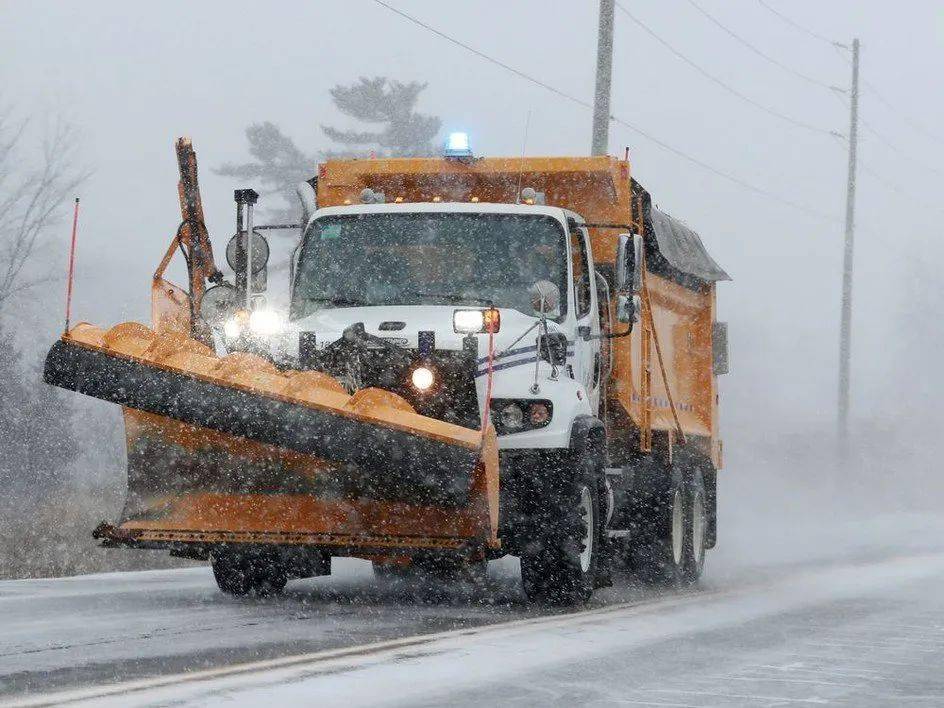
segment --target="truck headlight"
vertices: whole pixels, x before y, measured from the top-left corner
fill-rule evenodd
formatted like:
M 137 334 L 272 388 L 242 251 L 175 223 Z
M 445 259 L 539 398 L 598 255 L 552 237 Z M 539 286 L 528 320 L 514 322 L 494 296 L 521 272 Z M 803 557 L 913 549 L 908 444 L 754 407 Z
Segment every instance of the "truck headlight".
M 245 310 L 239 309 L 233 315 L 224 322 L 223 327 L 223 332 L 226 338 L 235 340 L 243 335 L 249 325 L 250 314 Z
M 277 311 L 268 309 L 258 309 L 251 312 L 248 323 L 250 332 L 254 335 L 262 337 L 271 336 L 276 334 L 282 331 L 284 325 L 281 315 Z
M 500 419 L 502 427 L 509 432 L 520 430 L 524 424 L 524 415 L 520 406 L 515 403 L 509 403 L 500 409 Z
M 434 373 L 430 368 L 423 366 L 414 368 L 411 374 L 411 382 L 415 389 L 421 392 L 426 392 L 432 387 L 435 381 L 435 377 Z
M 532 402 L 528 407 L 529 421 L 532 427 L 541 427 L 547 424 L 551 418 L 551 414 L 550 405 L 542 401 Z
M 486 332 L 498 332 L 500 328 L 500 312 L 497 308 L 473 309 L 454 310 L 454 332 L 465 334 L 470 334 Z
M 242 325 L 237 317 L 234 316 L 225 321 L 223 328 L 224 335 L 229 339 L 236 339 L 242 334 Z
M 547 400 L 494 399 L 491 417 L 496 430 L 499 435 L 526 431 L 546 427 L 551 422 L 553 415 L 553 405 L 551 401 Z

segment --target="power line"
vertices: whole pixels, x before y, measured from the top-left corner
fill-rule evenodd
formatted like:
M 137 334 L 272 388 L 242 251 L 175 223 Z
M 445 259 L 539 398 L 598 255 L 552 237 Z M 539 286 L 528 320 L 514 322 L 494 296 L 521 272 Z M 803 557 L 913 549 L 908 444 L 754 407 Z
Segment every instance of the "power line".
M 930 211 L 940 211 L 944 212 L 944 208 L 936 204 L 933 205 L 918 198 L 916 198 L 912 192 L 906 189 L 880 171 L 871 167 L 872 166 L 860 157 L 858 159 L 859 167 L 862 171 L 870 176 L 877 182 L 891 191 L 911 201 L 915 204 Z M 841 147 L 846 150 L 845 136 L 837 135 L 834 136 Z
M 916 120 L 901 111 L 898 105 L 884 96 L 878 90 L 872 83 L 864 80 L 863 82 L 870 93 L 895 114 L 903 121 L 922 134 L 940 143 L 944 143 L 944 139 L 930 131 Z
M 944 144 L 944 138 L 932 132 L 918 120 L 902 111 L 897 103 L 883 95 L 875 85 L 864 78 L 862 82 L 869 94 L 873 96 L 901 120 L 913 129 L 938 143 Z
M 944 171 L 914 157 L 901 149 L 893 142 L 882 133 L 877 130 L 868 122 L 862 119 L 861 123 L 866 130 L 888 148 L 897 154 L 917 165 L 922 167 L 931 172 L 940 176 L 944 176 Z
M 759 4 L 782 21 L 795 29 L 831 46 L 848 50 L 848 46 L 840 42 L 828 38 L 798 23 L 774 8 L 763 0 L 757 0 Z
M 691 156 L 618 117 L 611 115 L 612 121 L 633 131 L 667 151 L 709 172 L 749 191 L 790 207 L 795 208 L 824 220 L 837 223 L 840 221 L 837 215 L 824 212 L 804 204 L 783 197 L 716 168 L 711 165 Z
M 402 11 L 388 4 L 382 0 L 373 0 L 379 5 L 409 21 L 435 34 L 441 38 L 463 49 L 488 62 L 514 74 L 563 98 L 586 108 L 592 108 L 592 104 L 562 91 L 534 77 L 496 59 L 425 23 L 417 18 Z
M 878 183 L 894 193 L 911 201 L 917 206 L 930 211 L 940 211 L 944 212 L 944 208 L 936 204 L 932 204 L 918 198 L 910 191 L 906 189 L 880 171 L 871 167 L 871 164 L 859 158 L 859 167 L 863 173 L 867 174 Z
M 887 98 L 870 82 L 864 79 L 862 82 L 869 92 L 894 113 L 903 121 L 922 134 L 944 145 L 944 138 L 933 133 L 918 121 L 901 111 L 899 106 Z M 796 22 L 771 6 L 764 0 L 757 0 L 759 4 L 787 24 L 796 29 L 836 48 L 848 50 L 848 45 L 830 39 Z M 879 134 L 862 121 L 866 128 L 893 149 L 898 150 L 891 142 Z M 694 5 L 693 0 L 687 1 Z M 707 12 L 701 12 L 707 16 Z
M 944 171 L 925 162 L 913 156 L 906 151 L 902 149 L 894 142 L 884 134 L 878 130 L 869 122 L 860 116 L 859 121 L 864 129 L 887 148 L 905 159 L 939 176 L 944 176 Z M 848 108 L 848 100 L 843 96 L 836 95 L 837 99 Z M 844 139 L 847 137 L 837 133 L 836 135 Z
M 693 0 L 686 0 L 693 8 L 734 39 L 755 54 L 770 63 L 806 82 L 831 91 L 844 90 L 821 81 L 797 70 L 769 55 L 755 45 L 732 30 L 699 5 Z
M 880 184 L 900 196 L 905 198 L 921 208 L 928 211 L 944 213 L 944 209 L 938 204 L 932 204 L 917 197 L 910 191 L 903 188 L 899 185 L 886 177 L 879 171 L 871 168 L 869 164 L 863 163 L 860 159 L 860 166 L 863 171 L 868 174 Z
M 790 117 L 753 99 L 734 88 L 704 69 L 698 64 L 676 49 L 630 12 L 620 3 L 616 3 L 616 7 L 625 15 L 654 39 L 666 48 L 678 58 L 690 66 L 706 78 L 741 100 L 768 114 L 797 127 L 816 133 L 829 135 L 832 131 Z
M 621 117 L 610 114 L 611 121 L 632 131 L 665 150 L 709 172 L 751 192 L 826 221 L 839 222 L 838 217 L 784 197 L 757 186 L 702 161 L 663 141 Z M 383 0 L 372 0 L 377 4 L 393 13 L 480 58 L 579 106 L 592 110 L 591 103 L 565 92 L 495 58 L 465 43 L 390 5 Z

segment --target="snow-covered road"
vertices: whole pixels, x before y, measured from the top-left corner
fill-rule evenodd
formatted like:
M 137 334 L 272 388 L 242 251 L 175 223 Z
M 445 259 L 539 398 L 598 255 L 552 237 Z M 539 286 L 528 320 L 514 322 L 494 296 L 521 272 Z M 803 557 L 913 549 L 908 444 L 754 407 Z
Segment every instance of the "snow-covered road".
M 56 701 L 85 698 L 89 705 L 259 703 L 338 705 L 491 705 L 504 704 L 755 705 L 830 704 L 853 705 L 944 705 L 944 548 L 931 535 L 922 544 L 877 543 L 784 565 L 721 565 L 698 593 L 662 596 L 625 585 L 604 591 L 588 611 L 544 616 L 521 601 L 512 564 L 497 565 L 489 591 L 478 595 L 417 599 L 416 588 L 375 584 L 365 563 L 339 562 L 334 577 L 291 583 L 285 597 L 266 601 L 228 598 L 218 592 L 204 568 L 0 583 L 0 701 Z

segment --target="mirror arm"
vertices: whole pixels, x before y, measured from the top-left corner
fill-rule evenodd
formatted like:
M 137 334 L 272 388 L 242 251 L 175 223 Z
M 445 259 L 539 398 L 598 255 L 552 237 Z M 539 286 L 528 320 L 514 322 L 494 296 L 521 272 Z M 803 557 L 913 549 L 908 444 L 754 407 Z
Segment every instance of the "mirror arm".
M 588 341 L 623 338 L 632 334 L 633 328 L 631 323 L 626 332 L 592 335 L 584 338 L 584 341 Z
M 631 323 L 626 331 L 619 333 L 612 333 L 598 336 L 594 338 L 603 339 L 616 339 L 625 337 L 631 335 L 633 331 L 633 327 Z

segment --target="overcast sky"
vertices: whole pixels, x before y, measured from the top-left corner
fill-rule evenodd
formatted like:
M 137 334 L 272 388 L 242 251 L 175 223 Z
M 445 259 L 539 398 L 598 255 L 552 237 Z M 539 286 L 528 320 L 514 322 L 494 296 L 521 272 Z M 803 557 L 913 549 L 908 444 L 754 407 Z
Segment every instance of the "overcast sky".
M 58 3 L 34 1 L 0 4 L 0 77 L 3 99 L 28 115 L 61 112 L 79 127 L 82 155 L 96 173 L 84 188 L 76 303 L 78 317 L 102 323 L 148 318 L 149 278 L 179 221 L 173 139 L 190 134 L 198 153 L 208 225 L 219 252 L 233 230 L 232 188 L 246 186 L 213 174 L 209 168 L 247 157 L 244 129 L 250 122 L 272 120 L 309 152 L 328 145 L 318 124 L 344 124 L 327 95 L 330 86 L 374 75 L 429 82 L 418 109 L 442 117 L 445 130 L 467 129 L 479 155 L 519 154 L 526 114 L 531 111 L 527 154 L 586 154 L 590 140 L 590 112 L 470 54 L 368 0 L 260 3 L 256 2 Z M 764 410 L 830 419 L 834 411 L 846 160 L 843 140 L 781 120 L 721 89 L 617 10 L 612 113 L 672 147 L 754 186 L 833 217 L 824 219 L 735 185 L 620 125 L 612 125 L 609 151 L 620 155 L 628 145 L 635 176 L 649 188 L 656 203 L 697 229 L 735 281 L 721 286 L 719 318 L 731 321 L 733 373 L 724 384 L 727 424 Z M 906 0 L 896 3 L 841 0 L 766 0 L 797 23 L 838 42 L 862 39 L 862 76 L 894 109 L 866 87 L 861 115 L 885 140 L 864 131 L 857 215 L 854 388 L 856 416 L 867 416 L 888 397 L 892 337 L 906 308 L 900 285 L 916 249 L 937 260 L 943 255 L 939 225 L 944 169 L 944 4 L 937 0 Z M 432 0 L 390 0 L 390 4 L 579 99 L 592 100 L 597 28 L 597 2 L 444 2 Z M 757 103 L 815 129 L 848 134 L 848 113 L 842 96 L 764 61 L 708 20 L 687 0 L 622 0 L 625 8 L 698 66 Z M 849 87 L 848 53 L 787 24 L 754 0 L 695 0 L 721 23 L 791 69 L 826 85 Z

